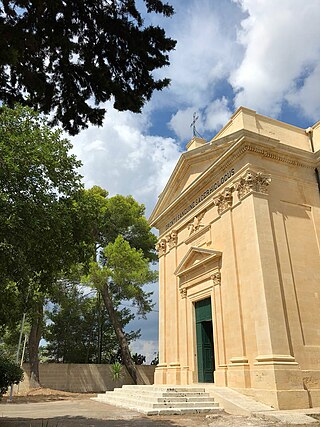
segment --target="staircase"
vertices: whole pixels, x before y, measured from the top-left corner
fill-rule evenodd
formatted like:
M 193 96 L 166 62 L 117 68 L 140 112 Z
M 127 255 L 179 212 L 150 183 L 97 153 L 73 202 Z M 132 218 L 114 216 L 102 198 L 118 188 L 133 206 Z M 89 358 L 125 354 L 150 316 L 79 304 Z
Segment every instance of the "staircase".
M 208 413 L 219 413 L 221 410 L 213 398 L 209 397 L 209 393 L 205 393 L 205 388 L 194 386 L 163 386 L 141 385 L 125 385 L 121 388 L 115 388 L 114 391 L 108 391 L 91 399 L 101 402 L 134 410 L 147 415 L 174 415 L 185 414 Z

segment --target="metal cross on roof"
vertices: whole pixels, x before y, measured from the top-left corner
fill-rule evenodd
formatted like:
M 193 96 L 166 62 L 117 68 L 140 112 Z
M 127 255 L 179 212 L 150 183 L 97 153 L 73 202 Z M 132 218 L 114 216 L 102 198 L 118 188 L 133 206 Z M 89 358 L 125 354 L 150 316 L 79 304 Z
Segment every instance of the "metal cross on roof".
M 196 122 L 199 118 L 199 115 L 198 117 L 195 111 L 193 114 L 193 120 L 191 124 L 190 123 L 190 127 L 192 127 L 193 131 L 193 137 L 195 137 L 197 133 L 196 128 Z

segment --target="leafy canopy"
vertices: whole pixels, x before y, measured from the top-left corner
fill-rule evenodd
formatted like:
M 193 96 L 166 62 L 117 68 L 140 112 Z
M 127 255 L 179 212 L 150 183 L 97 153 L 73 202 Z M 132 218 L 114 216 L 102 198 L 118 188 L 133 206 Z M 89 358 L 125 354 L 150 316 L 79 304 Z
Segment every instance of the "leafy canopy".
M 120 234 L 114 242 L 110 242 L 103 250 L 103 259 L 102 264 L 95 262 L 91 264 L 89 276 L 83 280 L 88 283 L 92 283 L 94 287 L 101 290 L 107 285 L 111 292 L 113 300 L 119 301 L 124 300 L 128 300 L 138 307 L 138 314 L 143 316 L 152 309 L 151 293 L 144 290 L 143 285 L 155 281 L 157 277 L 157 272 L 151 270 L 149 264 L 149 260 L 145 258 L 142 250 L 133 248 L 130 245 Z
M 61 137 L 61 131 L 53 131 L 40 116 L 29 108 L 18 105 L 13 110 L 3 105 L 0 109 L 0 269 L 1 289 L 11 299 L 15 291 L 10 283 L 14 282 L 26 290 L 30 282 L 48 284 L 54 279 L 60 270 L 73 262 L 79 256 L 72 210 L 74 196 L 82 189 L 81 178 L 77 171 L 80 164 L 73 155 L 69 154 L 71 143 Z M 26 292 L 23 299 L 27 297 Z
M 119 235 L 123 237 L 133 248 L 141 249 L 145 257 L 152 262 L 157 261 L 156 251 L 155 253 L 156 236 L 150 231 L 150 227 L 144 215 L 145 207 L 143 204 L 139 204 L 132 196 L 117 195 L 109 198 L 107 191 L 95 185 L 91 189 L 79 191 L 74 208 L 74 214 L 79 218 L 78 223 L 82 226 L 76 232 L 82 235 L 83 240 L 94 242 L 94 248 L 87 247 L 94 255 L 96 249 L 106 247 L 109 243 L 114 242 Z
M 106 110 L 98 105 L 114 97 L 114 108 L 121 111 L 126 110 L 140 112 L 142 107 L 151 96 L 154 90 L 161 90 L 169 84 L 169 79 L 155 79 L 153 71 L 169 64 L 168 54 L 175 46 L 175 41 L 167 37 L 163 29 L 157 26 L 145 26 L 141 13 L 137 8 L 135 0 L 46 0 L 38 1 L 16 0 L 2 0 L 0 4 L 0 99 L 11 106 L 16 102 L 26 104 L 46 113 L 53 112 L 53 124 L 62 123 L 63 128 L 71 134 L 75 134 L 90 124 L 101 125 Z M 138 4 L 146 7 L 146 13 L 156 12 L 168 17 L 173 14 L 173 7 L 159 0 L 144 0 Z

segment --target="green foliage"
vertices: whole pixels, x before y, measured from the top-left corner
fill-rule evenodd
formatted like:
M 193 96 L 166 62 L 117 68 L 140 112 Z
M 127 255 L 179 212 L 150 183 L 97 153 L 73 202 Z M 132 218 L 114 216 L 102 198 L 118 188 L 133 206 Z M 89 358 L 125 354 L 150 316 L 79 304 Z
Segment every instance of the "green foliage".
M 1 328 L 5 326 L 15 330 L 16 327 L 17 320 L 21 315 L 21 311 L 22 301 L 20 297 L 19 290 L 15 282 L 10 281 L 3 277 L 2 278 L 2 283 L 0 282 L 1 297 L 0 302 L 0 336 L 3 336 L 3 332 Z M 1 279 L 1 272 L 0 277 Z
M 87 249 L 93 255 L 97 248 L 103 248 L 116 239 L 120 235 L 129 242 L 130 246 L 142 250 L 146 258 L 153 262 L 157 260 L 155 249 L 156 240 L 156 236 L 150 232 L 150 227 L 144 215 L 145 207 L 143 204 L 139 204 L 132 196 L 126 196 L 118 195 L 108 198 L 108 192 L 97 185 L 88 190 L 83 190 L 79 192 L 75 201 L 73 209 L 74 215 L 78 216 L 78 222 L 82 228 L 77 230 L 84 240 L 94 242 Z
M 68 155 L 72 145 L 66 140 L 61 138 L 61 132 L 51 130 L 40 116 L 27 107 L 17 106 L 14 110 L 3 106 L 0 110 L 0 242 L 0 272 L 3 280 L 1 281 L 6 293 L 10 293 L 8 281 L 15 282 L 26 289 L 32 280 L 38 283 L 49 283 L 63 267 L 75 257 L 75 249 L 71 209 L 72 203 L 71 198 L 81 187 L 80 176 L 76 171 L 80 164 L 73 155 Z M 23 299 L 27 299 L 27 292 L 24 292 Z
M 119 380 L 121 377 L 122 365 L 118 362 L 116 362 L 111 365 L 112 370 L 113 380 L 114 381 Z
M 157 272 L 151 270 L 148 259 L 144 258 L 142 250 L 131 248 L 129 243 L 122 236 L 118 236 L 114 243 L 109 243 L 103 251 L 103 260 L 102 264 L 95 262 L 91 263 L 89 275 L 83 281 L 93 284 L 96 288 L 102 290 L 104 286 L 108 285 L 112 293 L 114 299 L 119 301 L 124 300 L 130 300 L 137 307 L 139 315 L 143 316 L 152 309 L 151 294 L 143 289 L 143 285 L 155 281 L 157 277 Z
M 107 312 L 99 296 L 94 291 L 89 295 L 77 285 L 65 284 L 59 289 L 55 304 L 46 311 L 47 324 L 44 330 L 44 337 L 47 342 L 45 346 L 41 350 L 43 360 L 50 362 L 75 363 L 112 363 L 116 360 L 122 360 L 119 357 L 119 345 L 116 338 L 115 333 Z M 134 317 L 127 309 L 118 309 L 119 316 L 123 327 Z M 126 334 L 129 342 L 139 337 L 139 331 Z
M 109 242 L 114 242 L 119 235 L 120 235 L 129 243 L 132 248 L 141 249 L 144 255 L 144 257 L 149 259 L 149 261 L 156 261 L 157 257 L 155 251 L 156 238 L 154 234 L 150 232 L 150 227 L 144 215 L 145 211 L 145 205 L 137 203 L 132 196 L 127 196 L 117 195 L 108 199 L 108 202 L 105 214 L 105 220 L 101 232 L 101 243 L 104 248 Z
M 13 363 L 6 357 L 0 352 L 0 401 L 2 395 L 6 392 L 11 384 L 18 384 L 23 378 L 23 371 L 20 367 Z
M 155 355 L 154 359 L 151 361 L 151 365 L 158 365 L 159 363 L 159 353 L 154 353 Z
M 126 110 L 140 112 L 145 102 L 149 100 L 154 90 L 160 90 L 169 85 L 169 79 L 155 79 L 153 71 L 169 64 L 168 53 L 175 48 L 175 41 L 166 37 L 164 30 L 157 26 L 146 26 L 134 0 L 116 1 L 97 0 L 93 2 L 79 0 L 57 1 L 43 0 L 39 2 L 20 0 L 0 1 L 0 99 L 12 106 L 14 102 L 25 103 L 45 113 L 53 112 L 53 123 L 61 122 L 64 128 L 74 135 L 86 127 L 88 122 L 101 126 L 106 109 L 97 106 L 113 97 L 115 108 L 121 111 Z M 159 0 L 145 0 L 137 4 L 146 6 L 147 13 L 153 12 L 168 16 L 173 15 L 173 8 Z
M 132 354 L 132 359 L 136 366 L 137 365 L 142 365 L 146 360 L 146 356 L 145 356 L 141 354 L 136 353 Z
M 0 305 L 0 324 L 12 325 L 21 318 L 22 313 L 26 310 L 32 312 L 34 304 L 38 305 L 59 276 L 62 269 L 67 269 L 76 261 L 83 257 L 83 246 L 77 235 L 80 219 L 74 214 L 75 198 L 82 187 L 81 178 L 76 169 L 81 165 L 73 155 L 68 154 L 71 148 L 70 142 L 62 138 L 60 131 L 54 131 L 48 127 L 45 120 L 29 108 L 18 105 L 13 109 L 4 106 L 0 107 L 0 290 L 1 294 Z
M 137 382 L 137 375 L 123 327 L 119 321 L 120 314 L 116 304 L 122 301 L 130 301 L 137 309 L 138 315 L 144 317 L 152 308 L 151 292 L 147 292 L 144 288 L 145 285 L 156 280 L 157 274 L 150 269 L 150 262 L 155 261 L 156 257 L 154 248 L 156 240 L 155 236 L 151 233 L 150 228 L 144 216 L 144 206 L 137 203 L 131 196 L 125 197 L 119 195 L 108 199 L 95 188 L 95 196 L 99 197 L 100 211 L 95 229 L 96 246 L 99 250 L 99 260 L 91 263 L 87 276 L 83 278 L 83 282 L 99 290 L 102 296 L 121 349 L 121 358 L 134 382 Z M 92 199 L 92 193 L 87 196 Z

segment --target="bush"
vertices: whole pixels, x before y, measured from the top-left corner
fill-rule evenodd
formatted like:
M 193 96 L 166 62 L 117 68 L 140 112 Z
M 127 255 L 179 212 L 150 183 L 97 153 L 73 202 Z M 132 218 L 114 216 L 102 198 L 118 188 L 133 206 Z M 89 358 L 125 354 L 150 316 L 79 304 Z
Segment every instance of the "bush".
M 111 365 L 113 378 L 113 381 L 116 381 L 122 378 L 121 377 L 122 366 L 117 360 L 115 363 Z
M 23 371 L 20 367 L 13 363 L 7 358 L 4 355 L 0 354 L 0 401 L 2 396 L 8 389 L 11 384 L 17 384 L 23 380 Z

